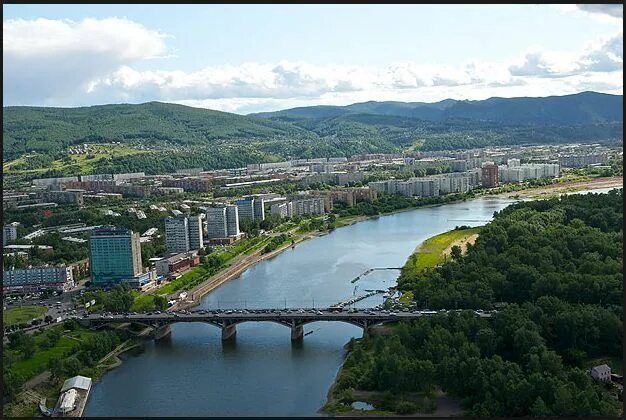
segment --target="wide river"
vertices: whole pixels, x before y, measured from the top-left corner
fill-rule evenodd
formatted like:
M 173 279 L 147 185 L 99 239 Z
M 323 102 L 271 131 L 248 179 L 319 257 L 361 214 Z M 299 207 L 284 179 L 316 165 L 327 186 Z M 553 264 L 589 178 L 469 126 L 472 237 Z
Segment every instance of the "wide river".
M 336 322 L 316 322 L 305 326 L 305 336 L 301 344 L 291 344 L 289 328 L 270 322 L 251 322 L 238 325 L 236 340 L 222 344 L 220 329 L 204 323 L 174 324 L 170 335 L 161 340 L 148 342 L 140 354 L 126 357 L 122 365 L 108 373 L 94 385 L 84 416 L 318 416 L 318 410 L 325 404 L 327 393 L 344 359 L 344 345 L 353 337 L 362 337 L 362 329 L 352 325 Z M 385 289 L 395 284 L 398 271 L 375 271 L 354 283 L 350 281 L 372 267 L 401 267 L 417 245 L 427 238 L 461 225 L 478 226 L 492 220 L 493 214 L 516 200 L 495 197 L 484 197 L 469 201 L 413 210 L 372 219 L 339 229 L 327 235 L 303 242 L 270 260 L 261 262 L 207 295 L 200 305 L 205 308 L 322 307 L 364 294 L 366 289 Z M 359 302 L 359 306 L 374 306 L 383 301 L 380 294 Z

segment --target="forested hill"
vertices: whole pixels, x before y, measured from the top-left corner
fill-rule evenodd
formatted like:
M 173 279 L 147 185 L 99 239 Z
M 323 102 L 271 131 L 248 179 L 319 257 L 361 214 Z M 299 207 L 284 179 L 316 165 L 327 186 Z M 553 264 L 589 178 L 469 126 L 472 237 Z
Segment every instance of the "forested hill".
M 315 119 L 343 116 L 353 114 L 363 114 L 384 115 L 413 118 L 431 121 L 439 121 L 453 119 L 467 119 L 479 121 L 489 121 L 510 124 L 553 125 L 574 125 L 619 122 L 623 122 L 623 96 L 604 94 L 593 92 L 583 92 L 576 94 L 563 96 L 506 98 L 492 98 L 474 101 L 460 101 L 449 99 L 434 103 L 377 102 L 373 101 L 345 106 L 324 106 L 302 107 L 273 112 L 250 114 L 258 117 L 317 118 Z
M 623 137 L 622 96 L 606 95 L 587 92 L 576 95 L 546 98 L 493 99 L 470 102 L 447 100 L 432 104 L 410 104 L 398 102 L 371 102 L 341 107 L 318 107 L 283 111 L 270 117 L 248 116 L 156 102 L 135 105 L 123 104 L 76 108 L 8 107 L 3 108 L 3 161 L 11 161 L 25 154 L 39 153 L 38 160 L 22 162 L 18 166 L 32 170 L 41 169 L 36 164 L 66 157 L 69 146 L 86 143 L 117 143 L 153 147 L 153 153 L 131 156 L 112 156 L 104 162 L 99 162 L 97 170 L 137 170 L 151 173 L 198 166 L 208 169 L 241 166 L 250 163 L 282 160 L 288 158 L 347 156 L 362 153 L 389 153 L 407 150 L 448 150 L 501 145 L 612 141 L 620 144 Z M 83 169 L 68 169 L 63 172 L 75 172 Z
M 547 416 L 619 416 L 621 407 L 615 386 L 593 382 L 586 369 L 607 362 L 614 371 L 621 372 L 623 349 L 623 188 L 604 194 L 573 195 L 515 204 L 497 213 L 493 221 L 482 228 L 478 238 L 463 256 L 458 249 L 452 259 L 432 270 L 419 273 L 403 271 L 399 283 L 401 290 L 411 291 L 419 308 L 498 309 L 490 320 L 478 318 L 468 311 L 402 323 L 388 336 L 369 336 L 354 344 L 338 379 L 335 395 L 349 402 L 352 390 L 385 391 L 401 396 L 405 393 L 420 393 L 428 403 L 438 390 L 460 399 L 467 415 L 484 417 Z M 400 401 L 389 406 L 394 411 L 412 412 L 414 404 Z
M 277 136 L 306 136 L 306 131 L 290 124 L 261 119 L 255 119 L 235 114 L 160 102 L 152 102 L 136 105 L 126 104 L 71 108 L 29 107 L 4 107 L 3 117 L 4 157 L 13 158 L 23 153 L 32 151 L 45 152 L 54 152 L 74 144 L 118 141 L 122 142 L 187 146 L 188 145 L 201 145 L 222 139 L 270 139 Z

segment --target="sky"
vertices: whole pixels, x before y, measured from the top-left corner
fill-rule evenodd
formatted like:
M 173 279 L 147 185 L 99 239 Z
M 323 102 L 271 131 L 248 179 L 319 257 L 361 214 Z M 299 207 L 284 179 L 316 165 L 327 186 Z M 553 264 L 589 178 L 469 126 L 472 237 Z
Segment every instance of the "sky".
M 3 106 L 23 105 L 68 107 L 118 103 L 168 102 L 243 114 L 314 105 L 341 105 L 369 101 L 435 102 L 446 98 L 480 100 L 495 96 L 506 97 L 563 95 L 587 91 L 623 94 L 623 5 L 232 5 L 109 5 L 3 5 Z

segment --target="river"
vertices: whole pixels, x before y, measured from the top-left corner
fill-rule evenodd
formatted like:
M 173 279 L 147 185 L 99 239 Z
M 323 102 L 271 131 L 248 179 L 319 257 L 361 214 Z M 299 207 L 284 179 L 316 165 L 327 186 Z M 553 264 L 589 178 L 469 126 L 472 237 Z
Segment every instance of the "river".
M 305 337 L 300 344 L 291 344 L 289 328 L 270 322 L 238 324 L 236 340 L 222 344 L 220 329 L 203 323 L 174 324 L 170 336 L 156 342 L 147 342 L 139 355 L 126 357 L 122 365 L 106 374 L 93 387 L 85 412 L 88 416 L 313 416 L 325 404 L 327 392 L 344 360 L 344 345 L 352 337 L 362 337 L 362 330 L 353 325 L 331 322 L 319 322 L 305 325 Z M 200 306 L 205 308 L 322 307 L 366 293 L 365 289 L 386 289 L 394 284 L 399 271 L 375 271 L 352 284 L 355 277 L 372 267 L 401 267 L 417 245 L 427 238 L 461 225 L 478 226 L 491 220 L 494 214 L 516 200 L 499 197 L 483 197 L 471 201 L 417 209 L 368 220 L 339 229 L 327 235 L 303 242 L 272 259 L 259 263 L 204 297 Z M 359 306 L 373 306 L 383 301 L 380 294 L 359 302 Z

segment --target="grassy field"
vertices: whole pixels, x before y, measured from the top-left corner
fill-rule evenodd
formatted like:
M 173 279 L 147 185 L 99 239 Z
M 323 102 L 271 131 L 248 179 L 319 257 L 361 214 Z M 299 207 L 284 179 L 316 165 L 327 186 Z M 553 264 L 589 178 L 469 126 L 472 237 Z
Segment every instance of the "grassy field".
M 51 164 L 41 167 L 37 167 L 29 169 L 22 169 L 29 166 L 29 161 L 32 157 L 23 156 L 19 158 L 4 164 L 4 171 L 8 174 L 35 174 L 46 171 L 50 169 L 63 171 L 71 169 L 75 172 L 83 174 L 93 172 L 97 164 L 109 158 L 120 156 L 150 153 L 151 151 L 138 149 L 125 145 L 102 145 L 95 144 L 90 145 L 94 153 L 85 154 L 68 155 L 63 159 L 54 160 Z
M 416 253 L 412 254 L 404 267 L 418 272 L 427 268 L 431 268 L 436 266 L 444 261 L 446 257 L 444 251 L 448 248 L 455 242 L 465 239 L 480 232 L 480 227 L 461 230 L 454 230 L 429 238 L 420 245 Z
M 157 289 L 157 294 L 170 294 L 183 289 L 186 285 L 194 284 L 198 281 L 206 276 L 209 272 L 207 268 L 201 265 L 192 269 L 177 279 L 168 284 L 161 287 Z
M 81 341 L 86 341 L 91 336 L 97 333 L 84 329 L 77 329 L 75 331 L 64 333 L 54 347 L 47 349 L 39 347 L 44 338 L 43 333 L 34 337 L 35 344 L 39 348 L 32 358 L 16 361 L 11 368 L 11 371 L 27 379 L 31 378 L 47 369 L 49 360 L 53 358 L 62 358 L 75 347 L 79 346 Z M 63 331 L 64 325 L 58 325 L 51 328 Z
M 3 325 L 6 326 L 28 322 L 35 318 L 39 318 L 47 312 L 47 308 L 38 306 L 24 306 L 22 307 L 14 308 L 3 311 Z

